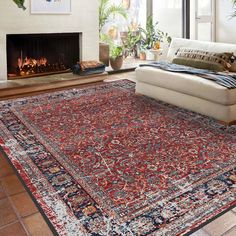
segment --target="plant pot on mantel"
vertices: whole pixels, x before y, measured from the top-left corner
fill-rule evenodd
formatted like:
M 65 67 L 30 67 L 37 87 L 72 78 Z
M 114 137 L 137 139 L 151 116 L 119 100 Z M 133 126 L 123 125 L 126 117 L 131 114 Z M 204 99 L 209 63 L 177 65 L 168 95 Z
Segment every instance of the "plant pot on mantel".
M 117 70 L 121 69 L 121 68 L 123 64 L 123 55 L 120 56 L 115 58 L 111 58 L 110 56 L 110 64 L 113 70 Z
M 109 45 L 105 43 L 101 43 L 103 42 L 99 43 L 99 60 L 105 64 L 107 66 L 109 66 Z

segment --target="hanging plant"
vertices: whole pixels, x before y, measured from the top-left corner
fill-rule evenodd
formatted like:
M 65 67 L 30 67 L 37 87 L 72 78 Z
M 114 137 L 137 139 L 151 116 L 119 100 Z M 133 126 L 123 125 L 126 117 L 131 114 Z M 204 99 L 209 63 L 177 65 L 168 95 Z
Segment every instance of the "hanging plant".
M 17 5 L 18 7 L 24 9 L 22 10 L 26 10 L 26 7 L 24 5 L 25 0 L 13 0 Z

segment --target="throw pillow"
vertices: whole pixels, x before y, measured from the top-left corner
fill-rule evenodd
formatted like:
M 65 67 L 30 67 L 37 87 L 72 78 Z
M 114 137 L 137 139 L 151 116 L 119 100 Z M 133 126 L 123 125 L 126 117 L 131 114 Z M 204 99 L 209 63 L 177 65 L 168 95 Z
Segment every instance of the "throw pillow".
M 235 59 L 233 63 L 232 64 L 231 69 L 230 67 L 230 72 L 235 72 L 236 74 L 236 51 L 234 51 L 234 55 Z
M 236 72 L 236 62 L 234 63 L 233 63 L 230 69 L 231 72 Z
M 186 48 L 180 48 L 177 52 L 175 57 L 172 62 L 172 63 L 184 65 L 194 67 L 194 68 L 205 69 L 216 71 L 222 71 L 229 70 L 231 66 L 235 59 L 233 53 L 227 53 L 229 52 L 223 53 L 218 53 L 205 51 L 196 49 Z

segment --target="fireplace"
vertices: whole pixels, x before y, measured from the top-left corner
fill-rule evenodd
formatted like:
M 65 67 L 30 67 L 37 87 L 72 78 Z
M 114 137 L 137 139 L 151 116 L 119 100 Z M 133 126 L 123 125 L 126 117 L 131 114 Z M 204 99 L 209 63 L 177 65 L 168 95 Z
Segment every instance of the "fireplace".
M 71 71 L 71 67 L 78 61 L 80 60 L 80 41 L 81 33 L 55 33 L 51 34 L 7 34 L 7 69 L 8 79 L 16 79 L 34 77 L 67 72 Z

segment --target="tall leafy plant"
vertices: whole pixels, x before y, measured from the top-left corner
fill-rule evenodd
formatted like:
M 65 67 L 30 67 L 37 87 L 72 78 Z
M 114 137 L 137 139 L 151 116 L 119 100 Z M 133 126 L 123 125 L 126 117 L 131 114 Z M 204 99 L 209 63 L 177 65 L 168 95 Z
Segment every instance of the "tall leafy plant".
M 130 55 L 131 56 L 136 56 L 137 52 L 137 48 L 139 43 L 140 43 L 141 37 L 140 33 L 135 31 L 131 31 L 130 27 L 127 33 L 127 37 L 122 41 L 125 52 L 125 55 L 126 57 Z
M 24 5 L 25 0 L 13 0 L 17 5 L 18 7 L 24 9 L 22 10 L 26 10 L 26 7 Z
M 113 4 L 109 1 L 111 0 L 100 0 L 99 11 L 99 33 L 101 34 L 102 29 L 107 22 L 108 22 L 111 16 L 115 17 L 115 15 L 120 15 L 126 19 L 127 19 L 127 13 L 126 9 L 121 5 L 123 4 L 117 5 Z
M 153 44 L 158 41 L 162 43 L 165 39 L 169 44 L 171 41 L 171 37 L 167 34 L 169 33 L 164 33 L 164 32 L 157 28 L 158 24 L 158 22 L 153 23 L 153 18 L 154 17 L 150 16 L 147 18 L 146 29 L 139 27 L 139 31 L 141 36 L 141 47 L 148 49 L 152 48 Z

